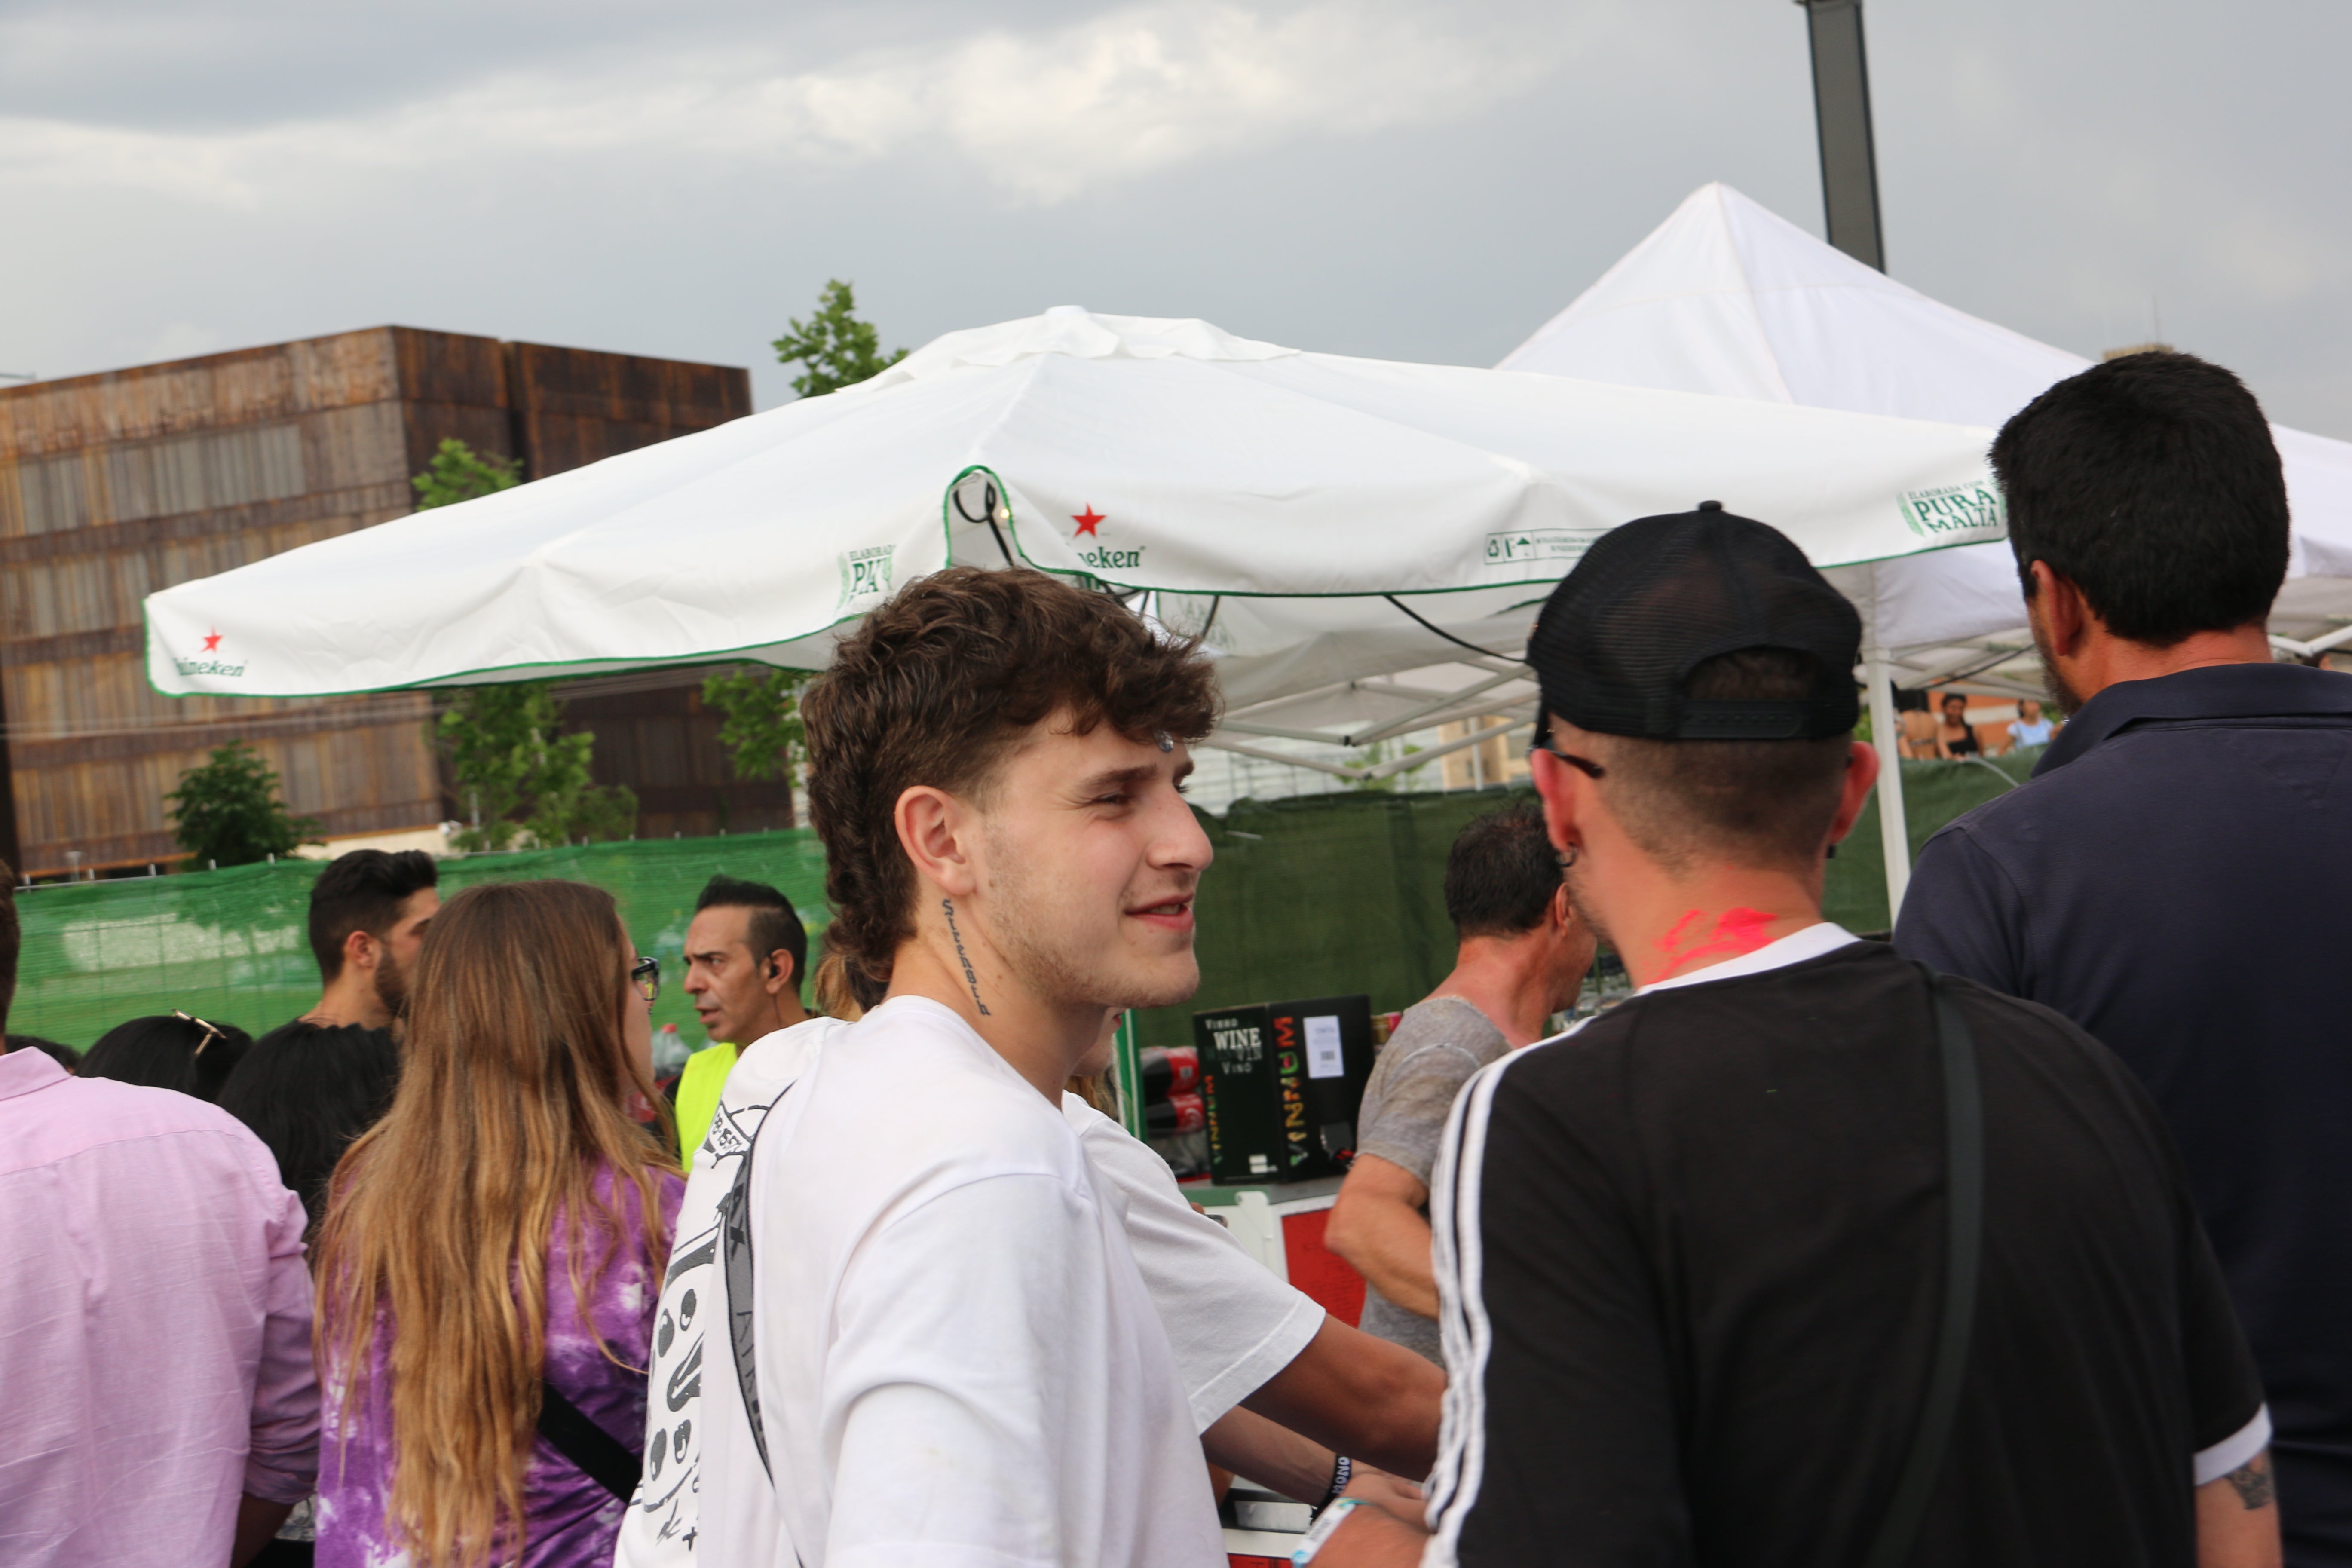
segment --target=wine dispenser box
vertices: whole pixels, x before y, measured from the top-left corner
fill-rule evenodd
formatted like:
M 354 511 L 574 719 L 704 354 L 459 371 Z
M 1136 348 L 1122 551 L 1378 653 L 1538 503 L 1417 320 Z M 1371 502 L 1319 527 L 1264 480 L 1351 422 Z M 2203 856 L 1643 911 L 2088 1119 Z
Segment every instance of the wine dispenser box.
M 1299 1180 L 1342 1173 L 1354 1155 L 1357 1117 L 1374 1054 L 1369 997 L 1362 994 L 1202 1011 L 1193 1016 L 1206 1109 L 1212 1175 L 1219 1184 L 1234 1184 Z

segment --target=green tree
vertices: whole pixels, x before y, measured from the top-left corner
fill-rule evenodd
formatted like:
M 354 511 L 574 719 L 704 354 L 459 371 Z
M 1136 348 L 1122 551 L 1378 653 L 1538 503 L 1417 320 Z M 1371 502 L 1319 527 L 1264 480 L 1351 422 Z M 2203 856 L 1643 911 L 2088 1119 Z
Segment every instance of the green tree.
M 772 343 L 781 363 L 802 363 L 803 372 L 791 383 L 803 398 L 820 395 L 871 378 L 906 356 L 903 347 L 886 356 L 879 351 L 877 328 L 856 317 L 852 285 L 835 279 L 824 287 L 815 313 L 806 321 L 793 318 L 788 332 Z
M 279 795 L 279 777 L 244 741 L 234 741 L 212 752 L 206 764 L 183 772 L 178 789 L 163 796 L 171 805 L 175 838 L 188 854 L 190 868 L 249 864 L 290 852 L 300 843 L 316 842 L 317 823 L 291 816 Z
M 718 671 L 707 677 L 702 690 L 703 703 L 724 715 L 718 740 L 728 752 L 735 776 L 745 780 L 790 778 L 794 757 L 804 738 L 797 701 L 809 678 L 807 672 L 749 668 Z
M 439 734 L 447 750 L 460 805 L 470 824 L 453 841 L 467 850 L 509 849 L 525 831 L 543 846 L 565 843 L 574 838 L 618 839 L 633 834 L 638 808 L 635 795 L 625 786 L 595 786 L 592 774 L 593 732 L 562 733 L 561 704 L 547 681 L 462 688 L 437 720 Z M 425 471 L 412 478 L 419 510 L 454 504 L 513 487 L 520 482 L 519 464 L 508 458 L 477 453 L 462 440 L 445 438 Z
M 429 510 L 465 501 L 512 487 L 520 482 L 519 463 L 499 456 L 478 454 L 460 439 L 444 438 L 425 471 L 413 477 L 411 482 L 419 498 L 415 510 Z
M 637 799 L 626 786 L 598 786 L 592 783 L 593 732 L 562 733 L 560 705 L 549 681 L 461 687 L 436 721 L 447 751 L 461 809 L 469 823 L 452 841 L 467 851 L 508 849 L 527 831 L 541 845 L 562 844 L 578 837 L 617 840 L 635 832 Z

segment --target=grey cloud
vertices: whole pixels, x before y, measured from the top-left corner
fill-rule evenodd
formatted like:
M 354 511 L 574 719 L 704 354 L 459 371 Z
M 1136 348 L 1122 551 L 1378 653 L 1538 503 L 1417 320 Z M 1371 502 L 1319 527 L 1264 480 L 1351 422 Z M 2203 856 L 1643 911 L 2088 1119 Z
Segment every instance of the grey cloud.
M 2054 5 L 1992 0 L 1962 10 L 1906 3 L 1879 5 L 1870 13 L 1892 271 L 1953 304 L 2087 355 L 2148 337 L 2153 300 L 2168 340 L 2241 369 L 2283 420 L 2352 437 L 2352 380 L 2342 372 L 2352 321 L 2342 258 L 2352 247 L 2352 215 L 2341 202 L 2352 145 L 2335 79 L 2352 47 L 2352 11 L 2273 0 L 2226 7 L 2163 3 Z
M 0 320 L 0 367 L 57 374 L 386 321 L 761 365 L 767 342 L 829 276 L 849 277 L 893 343 L 1076 301 L 1097 310 L 1204 316 L 1243 334 L 1336 352 L 1486 364 L 1533 331 L 1703 181 L 1722 178 L 1817 233 L 1820 220 L 1802 18 L 1785 0 L 1664 0 L 1538 6 L 1361 3 L 1346 11 L 1357 37 L 1441 37 L 1472 73 L 1498 37 L 1505 66 L 1420 104 L 1380 99 L 1423 86 L 1360 61 L 1369 105 L 1324 82 L 1303 119 L 1253 100 L 1247 123 L 1203 134 L 1182 103 L 1154 119 L 1118 102 L 1044 112 L 1035 79 L 992 82 L 1022 139 L 924 102 L 921 72 L 983 36 L 1050 43 L 1131 6 L 886 5 L 668 7 L 433 4 L 371 20 L 289 5 L 138 6 L 0 10 L 0 197 L 30 243 L 0 255 L 16 312 Z M 2352 437 L 2351 308 L 2337 282 L 2352 225 L 2338 198 L 2352 155 L 2333 79 L 2352 26 L 2327 0 L 2255 0 L 2224 10 L 2179 0 L 1980 0 L 1968 7 L 1872 0 L 1868 13 L 1892 271 L 1958 306 L 2085 354 L 2142 335 L 2152 293 L 2172 340 L 2240 368 L 2283 420 Z M 752 87 L 775 71 L 864 83 L 863 120 L 775 121 L 836 138 L 820 149 L 763 144 L 767 98 L 736 105 L 749 133 L 712 134 L 690 97 L 589 145 L 573 113 L 613 82 L 694 83 L 711 59 Z M 480 118 L 517 81 L 552 106 L 527 124 Z M 1316 6 L 1229 6 L 1271 30 Z M 1087 143 L 1108 122 L 1133 144 L 1122 162 Z M 785 397 L 784 372 L 760 368 L 761 404 Z M 37 69 L 13 45 L 47 27 Z
M 640 0 L 415 0 L 347 6 L 308 0 L 225 0 L 199 5 L 160 0 L 47 0 L 0 5 L 0 112 L 89 124 L 158 129 L 215 130 L 345 116 L 415 102 L 515 72 L 614 71 L 679 56 L 755 56 L 807 68 L 874 48 L 913 45 L 971 29 L 973 12 L 957 0 L 797 0 L 788 8 L 758 0 L 699 0 L 694 5 L 648 5 Z M 1010 0 L 989 10 L 990 25 L 1024 29 L 1070 20 L 1097 8 L 1083 0 Z

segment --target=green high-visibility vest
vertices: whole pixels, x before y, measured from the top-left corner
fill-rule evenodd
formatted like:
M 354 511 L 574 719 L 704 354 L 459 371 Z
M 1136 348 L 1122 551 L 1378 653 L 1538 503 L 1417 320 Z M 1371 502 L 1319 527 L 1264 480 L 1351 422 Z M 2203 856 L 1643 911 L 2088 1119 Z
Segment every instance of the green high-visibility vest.
M 678 1080 L 675 1107 L 683 1163 L 690 1170 L 694 1153 L 707 1137 L 725 1081 L 739 1056 L 738 1047 L 731 1043 L 713 1044 L 689 1057 Z

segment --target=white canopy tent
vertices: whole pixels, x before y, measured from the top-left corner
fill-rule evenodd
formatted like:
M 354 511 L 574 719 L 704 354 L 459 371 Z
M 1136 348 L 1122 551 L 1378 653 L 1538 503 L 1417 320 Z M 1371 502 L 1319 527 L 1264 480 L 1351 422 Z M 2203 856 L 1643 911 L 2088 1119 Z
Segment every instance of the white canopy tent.
M 1212 743 L 1251 752 L 1273 736 L 1361 744 L 1475 715 L 1497 717 L 1461 747 L 1531 719 L 1533 693 L 1518 659 L 1533 611 L 1592 538 L 1629 518 L 1719 499 L 1734 510 L 1780 520 L 1816 563 L 1834 569 L 2000 536 L 1980 429 L 1482 370 L 1329 357 L 1237 339 L 1201 321 L 1101 317 L 1064 307 L 1033 319 L 947 335 L 872 381 L 465 503 L 415 515 L 165 590 L 147 599 L 150 679 L 165 693 L 313 696 L 747 659 L 821 668 L 835 636 L 908 579 L 954 563 L 1020 563 L 1102 584 L 1180 633 L 1201 633 L 1219 661 L 1230 716 Z M 1425 752 L 1347 770 L 1376 777 L 1428 762 Z
M 2052 384 L 2087 368 L 2090 362 L 1941 304 L 1853 259 L 1726 185 L 1706 184 L 1556 318 L 1501 362 L 1500 367 L 1625 385 L 1702 392 L 1763 402 L 1996 427 Z M 1891 906 L 1898 907 L 1908 872 L 1890 684 L 1918 688 L 1968 675 L 1976 685 L 2038 696 L 2023 605 L 2008 546 L 1993 542 L 1831 572 L 1865 615 L 1865 674 L 1884 767 L 1880 793 Z M 2272 638 L 2283 652 L 2306 657 L 2352 637 L 2352 445 L 2275 426 L 2295 524 L 2289 581 L 2273 616 Z

